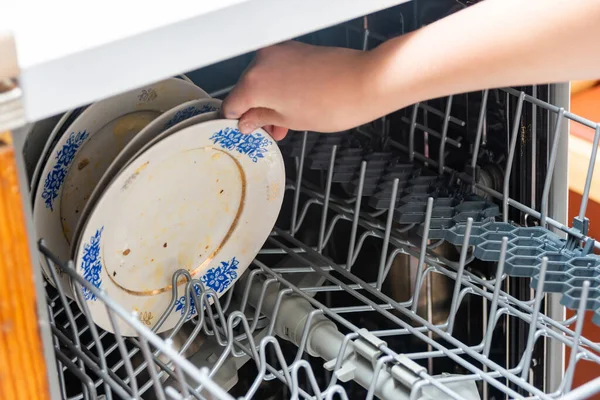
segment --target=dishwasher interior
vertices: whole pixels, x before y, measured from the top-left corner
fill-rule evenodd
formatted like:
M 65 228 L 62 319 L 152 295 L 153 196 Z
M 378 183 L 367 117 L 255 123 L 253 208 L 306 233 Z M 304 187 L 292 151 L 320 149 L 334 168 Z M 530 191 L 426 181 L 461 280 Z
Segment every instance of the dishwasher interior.
M 40 242 L 40 257 L 55 277 L 67 273 L 78 287 L 85 287 L 105 303 L 111 318 L 126 320 L 140 335 L 132 339 L 97 329 L 87 312 L 63 294 L 59 280 L 46 288 L 59 385 L 64 399 L 141 398 L 148 399 L 229 398 L 374 398 L 390 399 L 477 398 L 555 398 L 571 391 L 575 365 L 582 360 L 600 364 L 600 344 L 581 336 L 585 310 L 595 310 L 593 322 L 600 325 L 600 259 L 593 254 L 598 244 L 587 235 L 586 194 L 578 218 L 566 222 L 566 137 L 571 120 L 595 130 L 595 145 L 600 137 L 600 126 L 568 112 L 568 85 L 541 85 L 530 87 L 493 89 L 422 102 L 343 133 L 291 132 L 279 145 L 285 159 L 287 182 L 283 207 L 272 233 L 246 274 L 220 299 L 183 269 L 172 279 L 185 281 L 186 296 L 172 298 L 169 312 L 182 313 L 176 329 L 160 336 L 152 333 L 166 316 L 132 315 L 75 273 L 70 263 L 62 263 Z M 302 42 L 367 50 L 388 39 L 427 24 L 469 5 L 465 2 L 439 0 L 412 2 L 298 38 Z M 193 81 L 218 98 L 224 98 L 254 55 L 247 54 L 186 74 Z M 37 150 L 24 146 L 26 165 L 33 165 Z M 563 306 L 578 311 L 567 320 Z M 188 311 L 200 310 L 197 317 L 187 318 Z

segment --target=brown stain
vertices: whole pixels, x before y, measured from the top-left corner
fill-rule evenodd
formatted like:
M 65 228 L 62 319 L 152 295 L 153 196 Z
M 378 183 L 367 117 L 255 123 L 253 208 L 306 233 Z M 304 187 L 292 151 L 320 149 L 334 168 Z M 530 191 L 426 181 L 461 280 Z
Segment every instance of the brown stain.
M 274 182 L 267 186 L 267 201 L 272 201 L 278 198 L 278 194 L 280 190 L 280 183 L 278 182 Z
M 77 167 L 79 171 L 80 171 L 86 167 L 90 162 L 88 158 L 84 158 L 78 163 Z
M 131 251 L 130 249 L 127 249 L 121 253 L 125 256 L 129 255 Z
M 125 182 L 122 187 L 122 190 L 126 190 L 142 171 L 148 166 L 149 162 L 150 161 L 147 161 L 141 165 L 137 168 L 136 169 L 133 174 L 130 175 Z
M 238 207 L 232 223 L 223 239 L 205 259 L 191 271 L 190 275 L 194 276 L 201 271 L 212 262 L 214 258 L 228 241 L 232 235 L 240 220 L 240 217 L 245 205 L 247 185 L 245 174 L 239 160 L 224 151 L 219 149 L 210 148 L 216 151 L 228 156 L 234 161 L 240 176 L 241 182 L 241 194 Z M 173 285 L 171 284 L 158 289 L 149 289 L 140 291 L 128 289 L 117 282 L 112 278 L 112 274 L 108 274 L 109 279 L 120 289 L 129 294 L 137 296 L 153 296 L 172 289 Z M 193 260 L 188 259 L 188 255 L 178 254 L 178 264 L 184 268 L 193 263 Z M 159 280 L 163 278 L 163 272 L 162 263 L 158 263 L 154 269 L 155 280 Z M 176 284 L 178 286 L 186 282 L 185 278 L 181 278 Z M 210 236 L 207 235 L 206 242 L 210 242 Z M 122 189 L 126 189 L 127 181 Z M 205 249 L 208 249 L 208 244 Z
M 135 171 L 136 174 L 138 174 L 144 170 L 149 164 L 150 161 L 146 161 L 146 162 L 139 166 Z
M 166 241 L 163 245 L 163 248 L 167 248 L 168 245 Z

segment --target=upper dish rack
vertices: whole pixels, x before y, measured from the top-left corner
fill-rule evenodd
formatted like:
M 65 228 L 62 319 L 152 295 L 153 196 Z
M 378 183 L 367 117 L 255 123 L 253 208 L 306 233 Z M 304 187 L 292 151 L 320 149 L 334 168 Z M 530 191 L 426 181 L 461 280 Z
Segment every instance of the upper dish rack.
M 598 390 L 596 381 L 571 391 L 575 363 L 585 359 L 600 364 L 600 345 L 581 336 L 585 308 L 597 308 L 598 260 L 589 250 L 598 244 L 586 235 L 585 211 L 596 153 L 592 154 L 581 211 L 573 226 L 566 226 L 548 216 L 547 206 L 556 149 L 553 145 L 539 213 L 535 210 L 474 180 L 489 91 L 484 91 L 470 173 L 454 171 L 446 163 L 444 150 L 435 158 L 416 150 L 415 130 L 424 128 L 448 144 L 447 124 L 463 122 L 451 114 L 451 105 L 442 112 L 425 103 L 413 106 L 443 116 L 445 129 L 438 133 L 417 120 L 415 111 L 410 121 L 407 145 L 385 137 L 386 146 L 407 152 L 409 161 L 442 173 L 419 176 L 414 167 L 406 180 L 383 168 L 375 185 L 370 184 L 370 160 L 360 160 L 343 197 L 332 191 L 345 157 L 343 140 L 319 137 L 311 148 L 314 133 L 295 133 L 282 147 L 296 163 L 286 189 L 291 206 L 291 221 L 279 222 L 249 272 L 224 297 L 205 308 L 217 296 L 182 270 L 174 278 L 187 280 L 185 306 L 177 310 L 173 297 L 169 311 L 181 313 L 181 321 L 166 341 L 159 338 L 147 328 L 165 316 L 130 315 L 74 273 L 70 266 L 61 264 L 40 244 L 44 259 L 75 280 L 78 287 L 85 286 L 107 305 L 113 317 L 127 320 L 141 336 L 126 340 L 98 330 L 85 311 L 81 312 L 60 291 L 47 290 L 61 384 L 75 376 L 82 387 L 62 386 L 64 398 L 124 397 L 189 398 L 233 398 L 226 392 L 237 380 L 236 370 L 248 359 L 258 371 L 244 397 L 256 397 L 263 383 L 276 379 L 284 383 L 289 397 L 348 398 L 343 382 L 353 380 L 367 390 L 367 398 L 430 398 L 434 397 L 469 398 L 478 381 L 483 399 L 494 389 L 514 398 L 531 397 L 547 399 L 570 393 L 563 398 L 584 398 Z M 529 383 L 533 349 L 541 340 L 567 346 L 571 351 L 563 381 L 550 393 Z M 518 99 L 503 187 L 508 187 L 523 106 L 529 102 L 556 115 L 554 135 L 561 135 L 560 125 L 571 119 L 596 130 L 595 145 L 600 137 L 600 126 L 520 91 L 505 88 L 503 92 Z M 434 275 L 442 275 L 454 281 L 450 310 L 444 323 L 434 323 L 416 312 L 419 300 Z M 501 319 L 523 321 L 528 327 L 526 347 L 517 364 L 501 365 L 492 355 Z M 406 301 L 395 301 L 382 290 L 396 258 L 405 254 L 417 260 L 416 292 Z M 483 303 L 486 319 L 479 342 L 467 343 L 459 340 L 458 309 L 473 298 Z M 540 309 L 546 290 L 564 292 L 563 303 L 578 310 L 576 316 L 565 320 L 553 320 Z M 533 277 L 534 296 L 524 301 L 504 291 L 507 274 Z M 361 278 L 354 271 L 369 240 L 381 245 L 379 259 L 369 261 L 374 266 L 371 280 Z M 518 227 L 507 222 L 509 205 L 541 221 L 538 227 Z M 498 266 L 490 280 L 466 268 L 474 258 L 493 261 Z M 421 362 L 446 357 L 461 374 L 436 374 Z M 315 214 L 319 219 L 316 243 L 310 245 L 296 236 Z M 347 254 L 328 257 L 323 254 L 330 241 L 339 236 L 349 237 Z M 344 291 L 350 300 L 344 305 L 327 305 L 314 295 Z M 458 262 L 441 256 L 436 250 L 444 240 L 460 247 Z M 373 313 L 386 322 L 366 330 L 355 317 Z M 327 172 L 322 187 L 316 186 L 305 177 L 313 167 Z M 324 359 L 326 374 L 316 373 L 305 354 Z M 401 338 L 419 341 L 412 351 L 393 350 Z M 294 358 L 285 359 L 282 338 L 298 346 Z M 483 198 L 468 195 L 472 187 L 499 200 L 502 208 Z M 352 136 L 376 135 L 374 127 L 360 127 Z M 191 357 L 193 364 L 182 356 L 198 341 L 203 344 Z M 189 306 L 204 310 L 186 324 Z M 567 233 L 566 240 L 551 232 L 546 226 Z M 191 326 L 183 337 L 178 334 L 184 326 Z M 369 201 L 363 194 L 372 189 Z M 424 180 L 426 189 L 416 189 Z M 519 265 L 514 259 L 527 259 Z M 492 221 L 502 215 L 503 222 Z

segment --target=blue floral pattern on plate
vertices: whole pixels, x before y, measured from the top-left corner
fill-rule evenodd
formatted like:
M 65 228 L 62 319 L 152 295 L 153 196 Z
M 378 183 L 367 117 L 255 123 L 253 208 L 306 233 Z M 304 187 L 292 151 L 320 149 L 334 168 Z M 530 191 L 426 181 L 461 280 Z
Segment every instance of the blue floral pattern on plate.
M 243 134 L 237 129 L 225 128 L 210 136 L 209 140 L 212 140 L 214 144 L 219 144 L 223 149 L 232 150 L 236 149 L 239 153 L 246 154 L 253 162 L 257 162 L 259 158 L 264 158 L 264 155 L 267 151 L 267 147 L 272 144 L 272 141 L 268 139 L 263 135 L 259 133 Z
M 189 310 L 186 319 L 187 320 L 191 319 L 197 312 L 194 297 L 190 292 L 189 301 Z M 185 295 L 177 299 L 175 303 L 175 311 L 179 311 L 182 316 L 185 308 Z M 201 290 L 200 285 L 194 283 L 193 287 L 197 297 L 199 298 L 201 294 Z
M 216 293 L 221 293 L 230 286 L 233 281 L 238 278 L 237 271 L 240 262 L 234 257 L 229 261 L 222 261 L 219 266 L 209 269 L 201 279 L 201 280 L 207 287 L 213 289 Z
M 89 282 L 97 288 L 100 288 L 102 281 L 100 277 L 102 269 L 102 264 L 100 254 L 100 247 L 101 237 L 104 227 L 99 228 L 101 229 L 96 230 L 95 234 L 90 238 L 89 243 L 85 243 L 84 246 L 82 260 L 83 278 Z M 87 301 L 95 301 L 96 297 L 88 288 L 82 287 L 83 298 Z
M 88 132 L 84 130 L 83 132 L 72 132 L 63 146 L 58 152 L 55 158 L 56 163 L 52 169 L 45 178 L 43 191 L 41 196 L 44 200 L 46 207 L 53 211 L 53 203 L 66 177 L 69 167 L 75 156 L 78 150 L 83 143 L 89 136 Z
M 194 116 L 205 113 L 215 111 L 219 111 L 219 109 L 209 104 L 206 104 L 200 108 L 194 107 L 196 106 L 191 106 L 179 111 L 165 124 L 163 129 L 167 129 L 182 121 L 186 120 Z

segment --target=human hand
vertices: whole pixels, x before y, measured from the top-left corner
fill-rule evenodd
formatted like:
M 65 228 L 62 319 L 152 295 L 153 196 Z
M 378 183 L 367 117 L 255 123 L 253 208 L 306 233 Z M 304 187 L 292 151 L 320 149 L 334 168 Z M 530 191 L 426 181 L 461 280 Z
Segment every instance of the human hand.
M 305 131 L 332 132 L 344 130 L 363 123 L 361 110 L 365 102 L 367 66 L 366 53 L 350 49 L 314 46 L 295 42 L 285 42 L 259 51 L 255 59 L 223 104 L 225 118 L 240 119 L 239 125 L 241 133 L 249 133 L 258 128 L 263 127 L 277 140 L 283 139 L 289 129 Z

